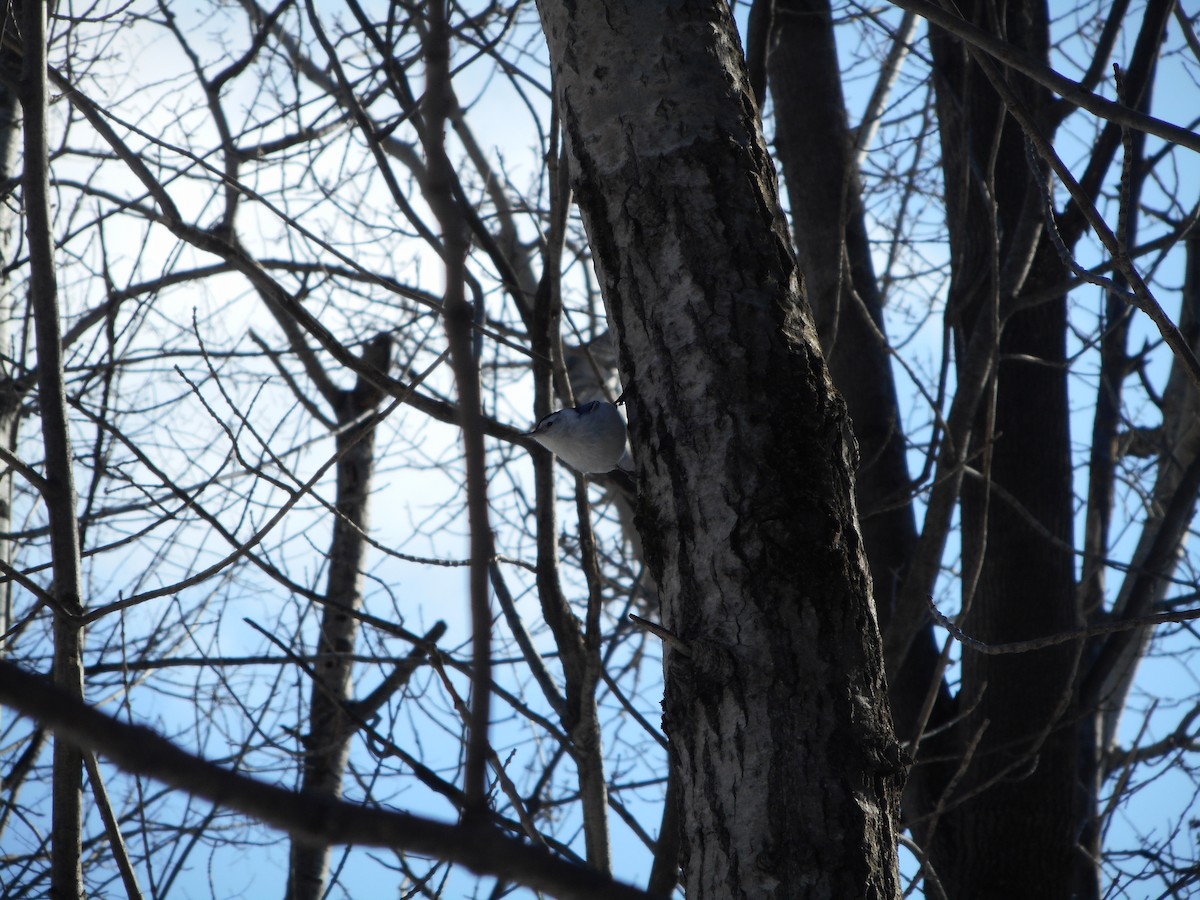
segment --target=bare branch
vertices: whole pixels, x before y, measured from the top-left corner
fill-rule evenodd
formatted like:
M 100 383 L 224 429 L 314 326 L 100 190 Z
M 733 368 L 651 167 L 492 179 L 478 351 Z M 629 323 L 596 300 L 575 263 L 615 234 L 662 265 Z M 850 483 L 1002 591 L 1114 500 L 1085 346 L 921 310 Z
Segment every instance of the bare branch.
M 896 6 L 921 16 L 930 22 L 961 38 L 973 48 L 977 48 L 1005 65 L 1022 73 L 1058 94 L 1069 104 L 1086 110 L 1104 119 L 1160 137 L 1170 142 L 1200 153 L 1200 135 L 1129 108 L 1094 94 L 1057 72 L 1042 65 L 1019 48 L 998 38 L 927 0 L 894 0 Z
M 456 826 L 405 813 L 357 805 L 319 795 L 297 793 L 231 772 L 186 752 L 148 728 L 122 723 L 94 710 L 66 692 L 8 662 L 0 660 L 0 702 L 39 721 L 71 744 L 103 754 L 121 767 L 257 819 L 270 826 L 323 843 L 397 848 L 430 855 L 466 866 L 475 872 L 509 878 L 567 900 L 643 900 L 649 895 L 594 870 L 566 862 L 546 852 L 509 837 L 492 826 L 470 819 Z

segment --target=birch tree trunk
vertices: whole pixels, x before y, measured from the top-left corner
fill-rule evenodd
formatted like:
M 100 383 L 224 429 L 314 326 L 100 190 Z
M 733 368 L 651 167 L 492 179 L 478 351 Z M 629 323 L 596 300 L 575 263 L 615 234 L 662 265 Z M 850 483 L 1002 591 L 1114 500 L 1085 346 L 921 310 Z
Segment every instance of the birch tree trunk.
M 639 530 L 662 597 L 662 623 L 676 638 L 665 645 L 666 689 L 664 721 L 679 779 L 684 879 L 688 897 L 897 897 L 896 822 L 903 770 L 887 700 L 880 641 L 854 505 L 854 448 L 843 402 L 831 386 L 789 242 L 736 31 L 724 4 L 685 5 L 601 3 L 570 6 L 548 1 L 539 4 L 550 49 L 557 101 L 573 159 L 573 176 L 610 317 L 619 335 L 639 487 Z

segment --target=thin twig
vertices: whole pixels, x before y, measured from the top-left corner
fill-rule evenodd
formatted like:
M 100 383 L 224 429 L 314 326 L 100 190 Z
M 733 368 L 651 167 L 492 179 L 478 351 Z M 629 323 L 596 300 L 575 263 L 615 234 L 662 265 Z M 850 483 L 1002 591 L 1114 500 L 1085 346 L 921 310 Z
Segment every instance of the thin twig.
M 1028 652 L 1096 636 L 1121 632 L 1168 623 L 1178 623 L 1200 619 L 1200 610 L 1188 610 L 1177 612 L 1155 614 L 1128 619 L 1121 619 L 1097 624 L 1080 629 L 1023 641 L 989 644 L 968 635 L 952 620 L 943 614 L 930 597 L 929 606 L 931 613 L 937 622 L 949 631 L 952 636 L 963 645 L 986 655 L 1002 655 Z
M 509 800 L 527 835 L 536 843 L 544 847 L 545 842 L 526 808 L 525 803 L 515 785 L 509 777 L 495 750 L 489 746 L 488 751 L 489 761 L 502 789 Z M 430 663 L 440 678 L 456 709 L 465 726 L 471 727 L 472 714 L 445 671 L 440 652 L 436 651 L 430 655 Z
M 915 13 L 963 40 L 969 48 L 980 51 L 1028 77 L 1061 96 L 1064 102 L 1086 110 L 1103 119 L 1154 135 L 1179 146 L 1200 152 L 1200 135 L 1107 99 L 1084 89 L 1076 82 L 1051 69 L 1017 46 L 993 35 L 955 14 L 925 0 L 894 0 L 896 6 Z
M 910 886 L 905 892 L 904 896 L 909 896 L 923 876 L 928 889 L 925 896 L 931 900 L 947 900 L 947 895 L 925 852 L 915 841 L 903 834 L 899 834 L 899 843 L 911 852 L 916 858 L 919 864 L 919 869 Z
M 465 866 L 478 873 L 505 877 L 534 889 L 578 900 L 649 900 L 645 892 L 505 834 L 489 820 L 469 819 L 457 825 L 399 811 L 373 808 L 317 794 L 296 792 L 236 773 L 186 751 L 147 727 L 124 723 L 93 708 L 42 678 L 0 659 L 0 702 L 45 724 L 61 738 L 105 756 L 125 770 L 154 779 L 225 808 L 232 809 L 312 842 L 372 846 L 423 854 Z
M 114 812 L 95 753 L 89 751 L 83 754 L 84 762 L 94 798 L 104 824 L 110 847 L 117 866 L 129 900 L 141 900 L 143 895 L 120 828 L 120 824 Z
M 0 446 L 0 461 L 6 464 L 19 473 L 40 493 L 44 493 L 47 481 L 34 469 L 5 447 Z
M 664 627 L 635 614 L 630 613 L 629 619 L 656 636 L 681 655 L 690 657 L 692 653 L 690 646 L 675 634 Z

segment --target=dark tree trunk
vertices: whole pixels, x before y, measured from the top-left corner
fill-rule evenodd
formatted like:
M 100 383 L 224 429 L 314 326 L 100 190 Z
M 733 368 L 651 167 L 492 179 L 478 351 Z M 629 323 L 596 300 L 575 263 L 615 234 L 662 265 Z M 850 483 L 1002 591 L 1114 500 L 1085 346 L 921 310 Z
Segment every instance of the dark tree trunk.
M 853 501 L 854 452 L 842 401 L 832 389 L 787 237 L 734 26 L 723 4 L 669 10 L 657 4 L 543 4 L 541 8 L 577 191 L 608 308 L 620 340 L 640 494 L 640 533 L 662 597 L 663 623 L 679 640 L 666 645 L 665 725 L 680 778 L 684 880 L 689 897 L 893 897 L 898 895 L 895 828 L 902 769 L 887 702 L 879 636 Z
M 1067 631 L 1079 625 L 1072 552 L 1074 514 L 1065 356 L 1066 304 L 1062 296 L 1003 318 L 1016 298 L 1063 283 L 1063 267 L 1047 239 L 1036 243 L 1042 211 L 1020 128 L 1006 115 L 996 92 L 961 42 L 933 28 L 932 41 L 952 265 L 948 311 L 961 354 L 978 328 L 1000 326 L 999 355 L 993 399 L 978 414 L 972 438 L 973 466 L 980 474 L 965 480 L 962 505 L 965 629 L 987 643 L 1018 641 Z M 1076 777 L 1078 747 L 1070 707 L 1080 645 L 1068 644 L 1024 654 L 1001 656 L 965 653 L 960 697 L 972 710 L 960 726 L 960 746 L 972 748 L 972 759 L 929 848 L 939 873 L 954 897 L 1068 897 L 1082 811 Z M 1047 13 L 1040 0 L 1010 4 L 1003 13 L 1007 40 L 1041 59 L 1047 58 Z M 1012 86 L 1037 123 L 1046 123 L 1049 95 L 1024 80 Z M 986 28 L 994 11 L 985 1 L 964 9 L 964 15 Z
M 48 519 L 53 570 L 54 626 L 53 681 L 73 697 L 84 697 L 83 661 L 84 629 L 80 622 L 83 611 L 81 561 L 72 452 L 68 419 L 51 209 L 47 117 L 47 4 L 27 0 L 17 5 L 24 52 L 19 93 L 24 123 L 24 163 L 22 182 L 30 270 L 29 301 L 33 314 L 37 356 L 37 398 L 45 460 L 40 488 Z M 52 853 L 50 896 L 56 900 L 75 900 L 84 894 L 81 860 L 83 761 L 79 748 L 55 737 L 53 750 Z
M 1064 350 L 1066 309 L 1063 297 L 1004 318 L 1017 298 L 1061 282 L 1064 273 L 1057 256 L 1039 236 L 1042 210 L 1019 130 L 1004 114 L 998 97 L 961 42 L 937 32 L 932 40 L 952 259 L 952 281 L 948 304 L 961 370 L 981 362 L 967 351 L 976 335 L 974 353 L 1005 354 L 971 429 L 971 474 L 963 486 L 965 602 L 971 604 L 966 630 L 988 642 L 1012 641 L 1069 630 L 1079 622 L 1071 552 L 1073 511 Z M 776 0 L 768 67 L 776 112 L 779 151 L 792 204 L 798 250 L 835 382 L 847 399 L 864 460 L 857 483 L 864 535 L 884 622 L 917 543 L 911 508 L 896 502 L 907 486 L 894 385 L 881 339 L 882 309 L 865 239 L 860 193 L 844 111 L 830 9 L 823 0 Z M 1068 896 L 1078 831 L 1086 815 L 1076 777 L 1078 727 L 1070 703 L 1079 647 L 1070 646 L 1002 658 L 967 652 L 959 701 L 979 704 L 958 726 L 922 743 L 906 797 L 906 813 L 950 896 Z M 953 720 L 957 705 L 935 675 L 936 650 L 929 628 L 923 628 L 897 668 L 891 691 L 902 738 L 912 738 L 928 691 L 936 691 L 931 726 Z M 1032 1 L 1007 8 L 1006 37 L 1039 57 L 1046 57 L 1046 13 Z M 1022 83 L 1021 99 L 1051 134 L 1045 92 Z M 970 751 L 969 766 L 952 793 L 945 794 L 957 761 Z M 988 488 L 988 479 L 1004 491 L 1005 501 Z M 987 26 L 982 2 L 973 17 Z
M 851 136 L 847 123 L 831 11 L 828 0 L 775 0 L 768 58 L 769 81 L 776 117 L 776 147 L 791 208 L 797 254 L 834 384 L 845 398 L 861 456 L 856 481 L 860 521 L 881 624 L 886 627 L 917 542 L 906 449 L 883 318 L 883 305 L 871 257 Z M 912 739 L 936 673 L 938 650 L 930 627 L 922 629 L 898 674 L 889 685 L 898 734 L 903 741 Z M 904 801 L 909 810 L 929 810 L 951 773 L 943 766 L 920 766 L 910 774 Z M 939 681 L 933 725 L 953 718 L 953 706 L 947 689 Z M 943 757 L 950 751 L 944 736 L 925 745 L 930 756 Z

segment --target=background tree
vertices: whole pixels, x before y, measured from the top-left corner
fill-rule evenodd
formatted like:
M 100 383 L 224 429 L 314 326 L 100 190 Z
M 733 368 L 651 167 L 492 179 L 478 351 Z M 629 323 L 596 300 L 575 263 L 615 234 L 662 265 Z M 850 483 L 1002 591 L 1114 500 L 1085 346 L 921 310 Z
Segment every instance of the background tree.
M 857 507 L 880 622 L 896 732 L 914 761 L 902 803 L 911 877 L 931 896 L 1083 896 L 1187 889 L 1194 694 L 1136 674 L 1140 659 L 1188 661 L 1189 631 L 1154 640 L 1151 624 L 1188 619 L 1197 581 L 1186 542 L 1196 494 L 1195 135 L 1157 79 L 1193 95 L 1198 52 L 1192 21 L 1173 4 L 1080 6 L 1053 19 L 1044 3 L 968 5 L 953 13 L 913 0 L 882 12 L 788 0 L 740 6 L 749 68 L 716 8 L 637 11 L 679 18 L 626 30 L 621 9 L 565 32 L 565 7 L 523 3 L 449 7 L 292 4 L 188 7 L 162 2 L 57 12 L 49 21 L 49 178 L 54 219 L 36 224 L 37 151 L 24 151 L 5 203 L 30 238 L 5 252 L 12 301 L 4 362 L 16 441 L 2 451 L 14 492 L 6 569 L 12 596 L 0 690 L 23 714 L 4 719 L 4 896 L 93 894 L 350 895 L 396 886 L 428 896 L 503 895 L 517 883 L 565 896 L 625 896 L 608 875 L 671 894 L 682 858 L 689 896 L 738 889 L 715 878 L 771 871 L 783 892 L 871 882 L 889 894 L 893 763 L 845 479 L 843 432 L 793 286 L 750 97 L 761 99 L 815 330 L 858 441 Z M 519 434 L 550 408 L 619 393 L 628 391 L 641 500 L 637 517 L 618 479 L 577 479 Z M 71 615 L 71 569 L 51 475 L 64 447 L 42 436 L 55 395 L 41 349 L 60 345 L 80 523 L 82 615 Z M 89 714 L 27 672 L 48 674 L 79 627 Z M 769 780 L 724 728 L 750 709 L 785 757 Z M 5 89 L 37 107 L 25 25 L 3 42 Z M 54 783 L 43 727 L 86 748 L 84 781 Z M 1174 827 L 1151 833 L 1137 806 L 1156 778 L 1174 779 Z M 33 327 L 48 270 L 58 277 L 59 337 Z M 696 828 L 705 809 L 755 817 L 765 803 L 762 831 Z M 71 840 L 49 815 L 83 783 L 85 813 Z M 814 833 L 836 818 L 864 837 L 823 843 Z M 754 835 L 811 850 L 762 858 Z M 929 596 L 958 623 L 932 623 Z
M 1076 103 L 1054 97 L 1048 81 L 1052 27 L 1044 3 L 997 6 L 985 3 L 963 8 L 963 19 L 938 17 L 930 33 L 932 103 L 937 122 L 948 250 L 945 330 L 953 350 L 954 398 L 936 427 L 927 471 L 934 480 L 920 537 L 906 492 L 900 410 L 891 380 L 879 281 L 874 273 L 854 152 L 840 97 L 831 10 L 825 4 L 778 4 L 765 51 L 777 117 L 779 157 L 789 186 L 796 237 L 836 382 L 845 391 L 865 460 L 858 487 L 877 600 L 886 628 L 893 698 L 902 735 L 919 747 L 906 798 L 906 815 L 950 896 L 1099 896 L 1100 843 L 1097 799 L 1114 746 L 1113 712 L 1124 706 L 1128 684 L 1114 690 L 1128 662 L 1117 663 L 1135 630 L 1126 629 L 1006 654 L 965 651 L 953 698 L 925 619 L 924 598 L 936 588 L 924 547 L 944 545 L 952 497 L 961 497 L 961 625 L 987 645 L 1034 640 L 1149 612 L 1148 583 L 1167 584 L 1185 531 L 1163 532 L 1153 516 L 1144 525 L 1162 555 L 1128 571 L 1142 601 L 1105 604 L 1114 492 L 1121 465 L 1122 385 L 1144 362 L 1127 350 L 1131 312 L 1151 302 L 1127 254 L 1138 241 L 1138 207 L 1150 170 L 1144 135 L 1103 120 L 1082 176 L 1061 215 L 1049 215 L 1046 184 L 1061 164 L 1050 145 Z M 1124 148 L 1124 168 L 1109 197 L 1120 218 L 1104 305 L 1093 334 L 1081 338 L 1099 349 L 1082 546 L 1075 560 L 1069 365 L 1071 258 L 1090 222 L 1103 241 L 1105 228 L 1095 208 L 1115 157 Z M 1080 79 L 1085 92 L 1097 87 L 1117 36 L 1130 33 L 1128 57 L 1116 59 L 1118 100 L 1131 110 L 1147 111 L 1171 4 L 1149 5 L 1138 22 L 1121 4 L 1095 14 L 1102 33 L 1094 61 Z M 1171 408 L 1165 405 L 1161 452 L 1171 459 L 1159 472 L 1161 506 L 1178 508 L 1177 527 L 1190 518 L 1196 487 L 1178 476 L 1191 460 Z M 1176 390 L 1195 393 L 1193 344 L 1184 335 L 1171 371 Z M 999 62 L 975 46 L 980 31 L 1004 36 Z M 1002 63 L 1019 53 L 1036 77 L 1018 77 Z M 1177 243 L 1191 225 L 1168 223 L 1166 241 Z M 812 91 L 811 71 L 824 89 Z

